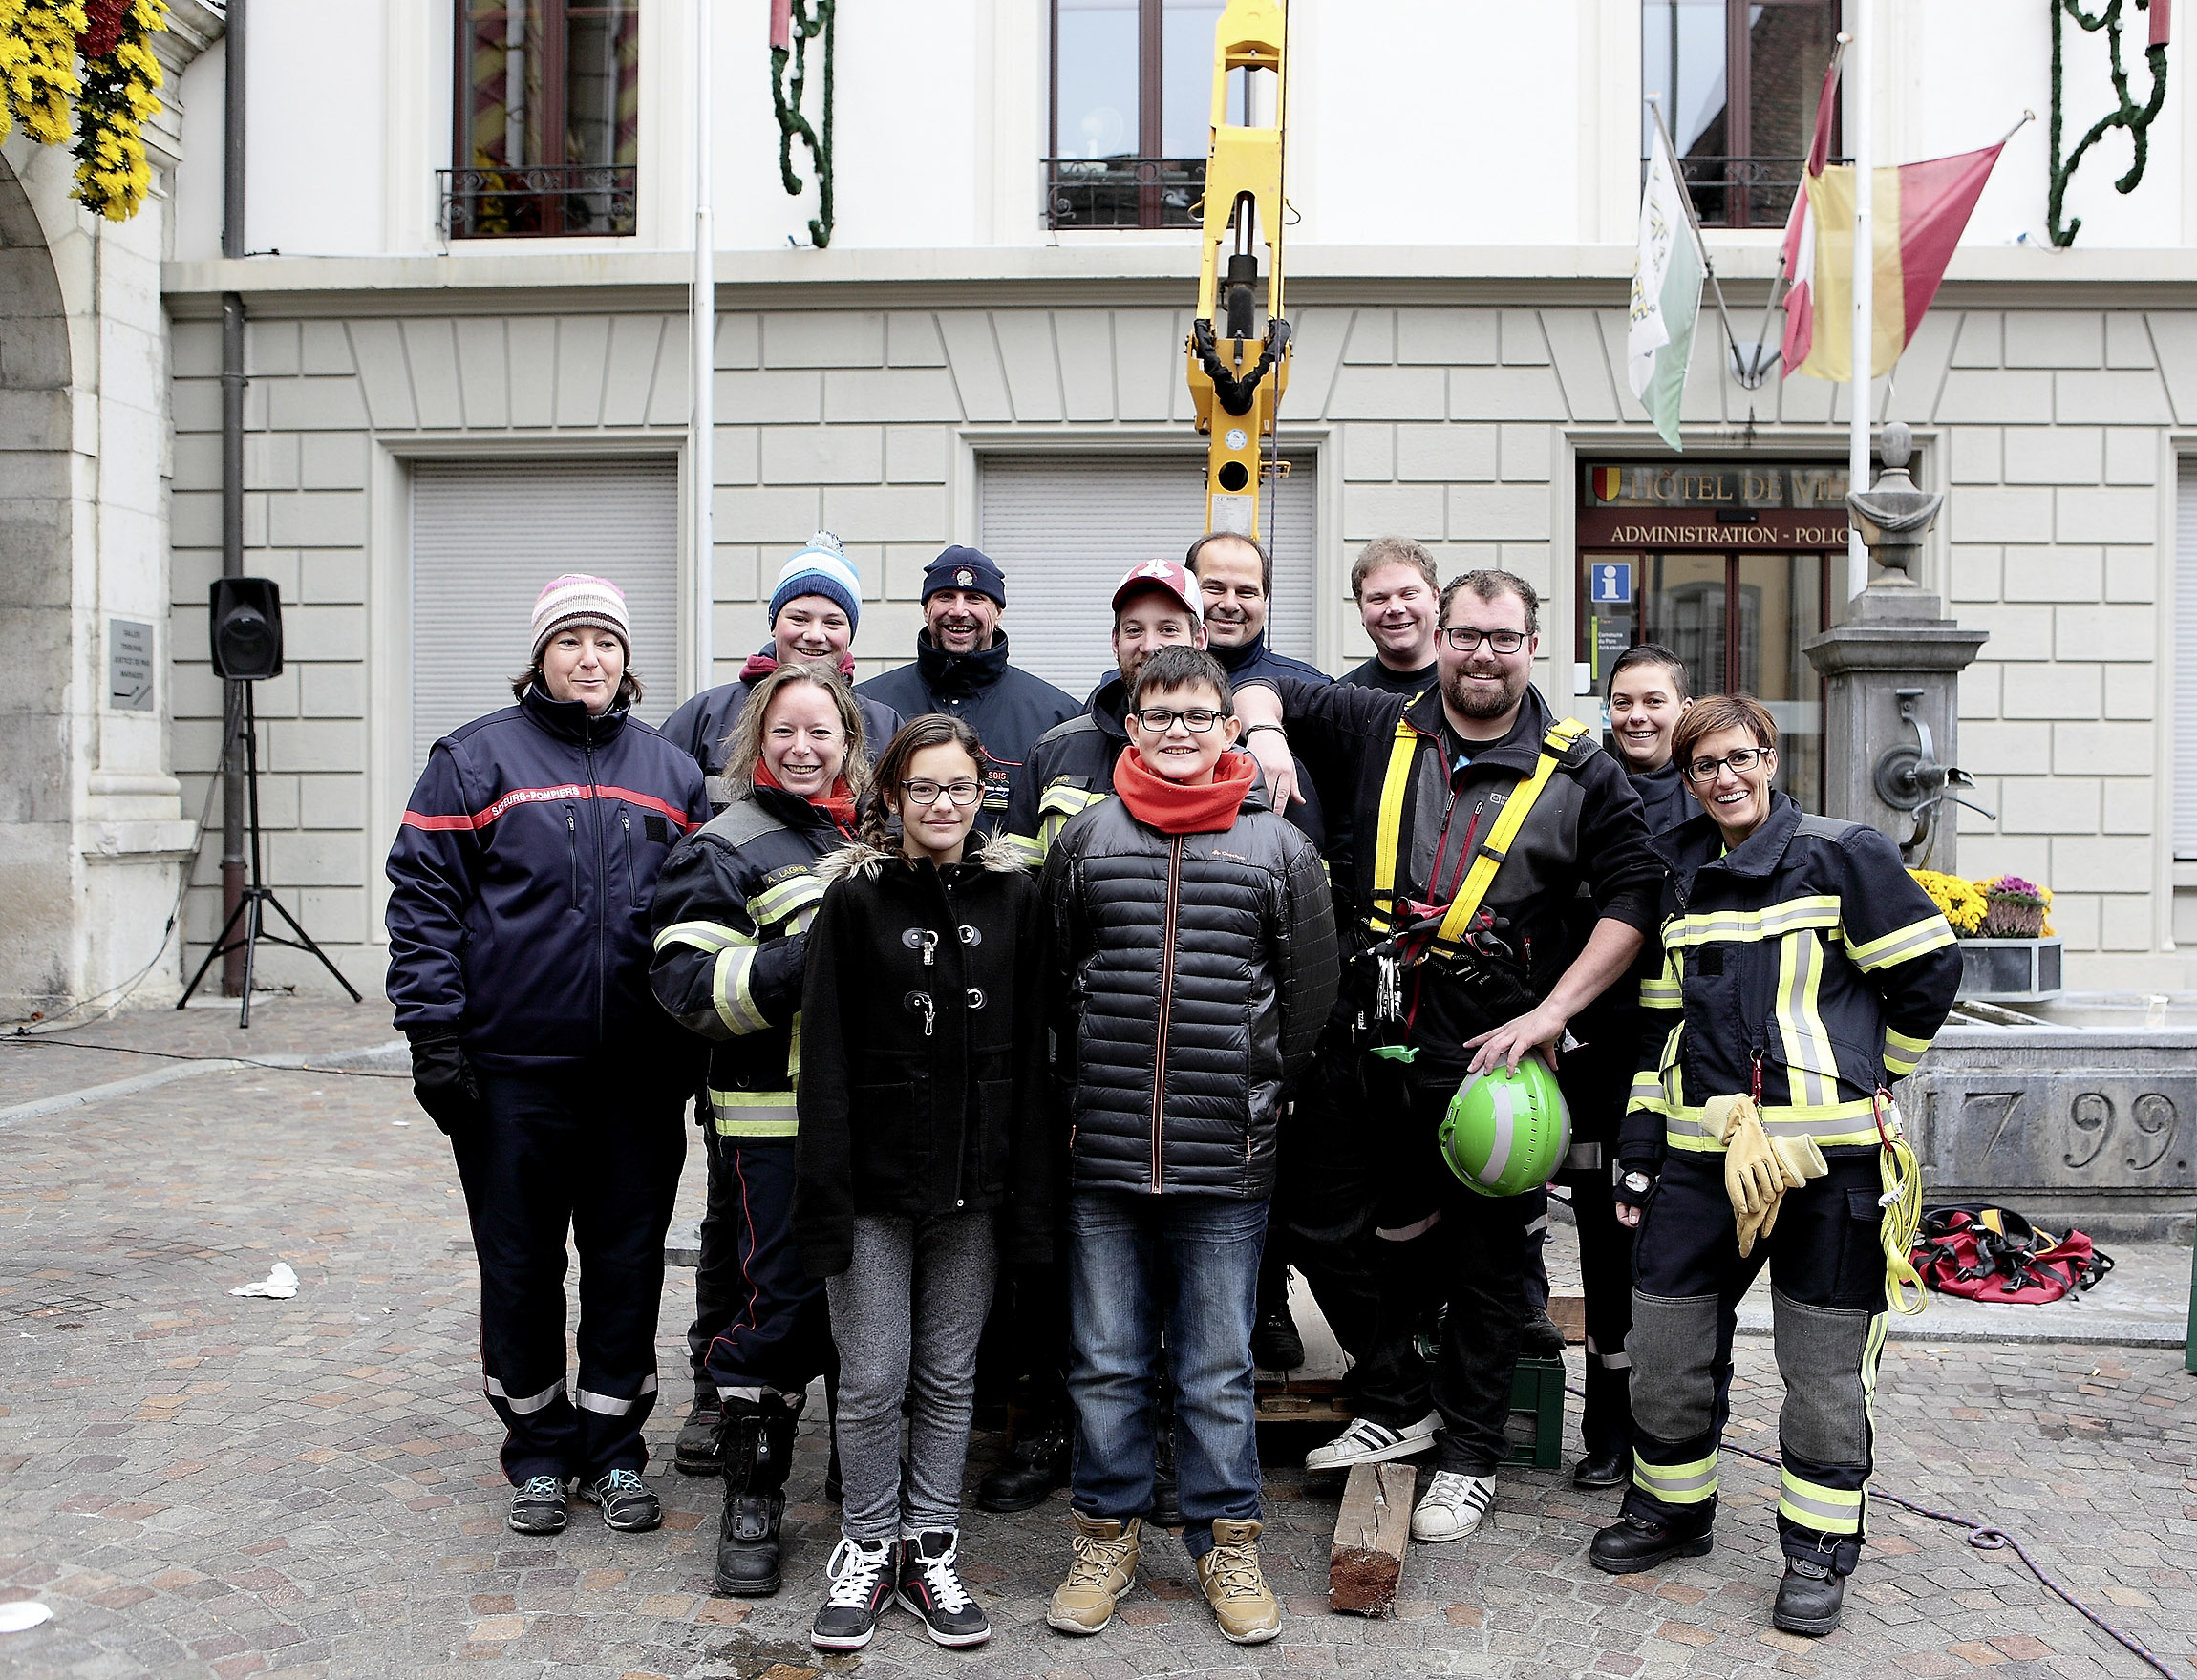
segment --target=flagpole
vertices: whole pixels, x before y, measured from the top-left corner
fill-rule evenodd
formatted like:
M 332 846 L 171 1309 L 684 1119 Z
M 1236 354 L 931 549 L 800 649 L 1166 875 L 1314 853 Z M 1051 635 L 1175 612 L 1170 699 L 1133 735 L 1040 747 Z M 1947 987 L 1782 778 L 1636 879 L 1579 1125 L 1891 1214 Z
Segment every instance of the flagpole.
M 1750 371 L 1759 381 L 1763 376 L 1764 355 L 1771 320 L 1785 293 L 1791 288 L 1792 277 L 1784 269 L 1784 244 L 1781 237 L 1779 251 L 1780 258 L 1778 272 L 1773 278 L 1766 300 L 1763 321 L 1755 345 L 1755 356 Z M 1826 76 L 1837 77 L 1850 36 L 1842 32 L 1836 38 Z M 1808 164 L 1815 157 L 1817 137 L 1812 131 L 1807 158 L 1803 164 L 1803 181 L 1796 185 L 1796 197 L 1804 193 L 1804 179 L 1809 174 Z
M 1856 74 L 1853 79 L 1854 139 L 1850 149 L 1855 172 L 1855 204 L 1852 287 L 1849 476 L 1851 494 L 1865 494 L 1870 486 L 1871 433 L 1869 418 L 1873 330 L 1873 229 L 1874 0 L 1848 0 L 1850 30 L 1858 46 Z M 1848 519 L 1848 598 L 1858 595 L 1868 584 L 1868 557 L 1856 521 Z
M 1727 335 L 1735 374 L 1745 384 L 1746 371 L 1731 323 L 1720 283 L 1706 246 L 1696 210 L 1680 171 L 1675 147 L 1655 98 L 1651 96 L 1647 99 L 1672 168 L 1674 183 L 1683 205 L 1698 256 L 1715 295 L 1720 319 Z
M 712 54 L 714 0 L 695 0 L 695 54 L 694 250 L 691 323 L 692 421 L 690 446 L 693 542 L 693 635 L 694 692 L 710 689 L 714 678 L 714 365 L 715 281 L 714 273 Z

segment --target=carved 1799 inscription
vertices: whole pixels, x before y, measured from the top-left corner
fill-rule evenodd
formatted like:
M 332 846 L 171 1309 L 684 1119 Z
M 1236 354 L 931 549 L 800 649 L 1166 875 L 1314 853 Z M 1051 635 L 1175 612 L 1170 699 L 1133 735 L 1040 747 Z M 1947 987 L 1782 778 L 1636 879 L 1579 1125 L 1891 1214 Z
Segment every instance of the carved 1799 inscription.
M 2122 1103 L 2105 1091 L 2079 1088 L 2067 1096 L 2060 1159 L 2065 1168 L 2078 1172 L 2107 1164 L 2100 1159 L 2111 1146 L 2121 1151 L 2120 1166 L 2132 1173 L 2150 1173 L 2166 1161 L 2180 1133 L 2180 1111 L 2169 1095 L 2147 1090 Z M 2011 1153 L 2032 1153 L 2037 1140 L 2027 1137 L 2022 1122 L 2039 1106 L 2050 1109 L 2067 1081 L 2040 1081 L 2044 1089 L 1972 1091 L 1962 1094 L 1961 1128 L 1967 1147 L 1987 1159 L 2006 1142 Z M 2179 1157 L 2170 1163 L 2172 1173 L 2187 1172 L 2187 1159 Z

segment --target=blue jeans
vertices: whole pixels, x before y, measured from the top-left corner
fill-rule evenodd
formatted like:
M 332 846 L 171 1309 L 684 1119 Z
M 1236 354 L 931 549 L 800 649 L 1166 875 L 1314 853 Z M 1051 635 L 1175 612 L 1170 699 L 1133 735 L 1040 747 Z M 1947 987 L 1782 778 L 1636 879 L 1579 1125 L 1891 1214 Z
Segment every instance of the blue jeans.
M 1175 1387 L 1176 1457 L 1186 1548 L 1194 1558 L 1211 1548 L 1214 1520 L 1259 1520 L 1261 1511 L 1249 1337 L 1255 1321 L 1257 1274 L 1267 1223 L 1267 1201 L 1078 1189 L 1068 1205 L 1071 1357 L 1067 1381 L 1077 1418 L 1072 1504 L 1089 1518 L 1125 1520 L 1150 1511 L 1154 1493 L 1156 1389 L 1163 1329 L 1168 1375 Z

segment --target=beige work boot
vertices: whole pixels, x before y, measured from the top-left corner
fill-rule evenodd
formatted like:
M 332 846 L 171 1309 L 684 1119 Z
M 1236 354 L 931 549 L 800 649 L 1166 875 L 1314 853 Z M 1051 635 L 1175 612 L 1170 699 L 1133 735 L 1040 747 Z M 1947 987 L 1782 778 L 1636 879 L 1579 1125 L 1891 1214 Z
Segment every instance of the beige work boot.
M 1045 1620 L 1056 1630 L 1074 1635 L 1097 1634 L 1111 1623 L 1119 1598 L 1134 1584 L 1140 1550 L 1141 1518 L 1124 1521 L 1093 1519 L 1071 1510 L 1076 1528 L 1073 1559 L 1066 1581 L 1054 1592 Z
M 1195 1560 L 1198 1578 L 1226 1639 L 1240 1645 L 1257 1644 L 1275 1638 L 1281 1627 L 1281 1606 L 1264 1580 L 1256 1542 L 1264 1525 L 1257 1521 L 1220 1521 L 1212 1523 L 1213 1548 Z

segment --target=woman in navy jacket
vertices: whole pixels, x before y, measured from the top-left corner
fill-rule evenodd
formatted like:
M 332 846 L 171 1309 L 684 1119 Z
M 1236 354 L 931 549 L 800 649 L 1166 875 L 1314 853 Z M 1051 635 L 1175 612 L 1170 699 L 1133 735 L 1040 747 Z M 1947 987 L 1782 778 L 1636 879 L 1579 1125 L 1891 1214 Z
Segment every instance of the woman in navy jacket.
M 480 1260 L 485 1393 L 507 1430 L 501 1459 L 515 1491 L 508 1521 L 518 1532 L 553 1533 L 565 1526 L 568 1479 L 615 1530 L 651 1530 L 662 1521 L 657 1500 L 638 1476 L 648 1457 L 641 1432 L 656 1396 L 654 1344 L 667 1232 L 685 1147 L 681 1112 L 701 1073 L 693 1044 L 656 1007 L 648 988 L 649 913 L 658 872 L 675 841 L 708 818 L 703 781 L 694 761 L 628 712 L 642 691 L 631 672 L 624 595 L 605 579 L 572 574 L 551 581 L 535 605 L 530 669 L 513 683 L 518 703 L 476 720 L 435 743 L 388 860 L 391 961 L 386 989 L 413 1050 L 416 1095 L 452 1141 Z M 564 1292 L 568 1225 L 582 1257 L 577 1384 L 566 1389 Z

